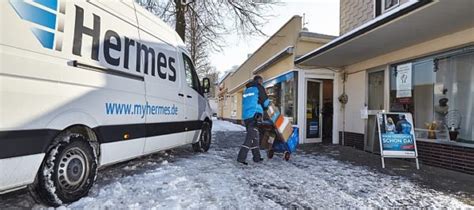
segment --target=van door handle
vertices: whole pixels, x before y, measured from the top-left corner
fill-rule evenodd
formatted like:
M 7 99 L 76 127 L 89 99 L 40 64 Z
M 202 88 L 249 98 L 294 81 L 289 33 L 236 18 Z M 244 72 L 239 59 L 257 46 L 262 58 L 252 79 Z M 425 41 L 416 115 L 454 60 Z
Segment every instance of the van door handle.
M 180 93 L 179 92 L 178 96 L 183 97 L 184 97 L 184 94 Z
M 188 95 L 187 94 L 187 98 L 192 98 L 192 96 Z

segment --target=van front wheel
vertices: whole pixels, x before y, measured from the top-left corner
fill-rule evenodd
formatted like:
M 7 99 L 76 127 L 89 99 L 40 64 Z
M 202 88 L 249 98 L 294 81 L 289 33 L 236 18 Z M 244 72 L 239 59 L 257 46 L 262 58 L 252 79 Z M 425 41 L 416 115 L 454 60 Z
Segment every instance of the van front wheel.
M 210 124 L 208 122 L 204 122 L 202 127 L 201 134 L 199 141 L 193 144 L 192 146 L 194 151 L 197 152 L 206 152 L 209 150 L 211 143 L 211 139 L 212 137 Z
M 49 150 L 37 176 L 37 180 L 34 187 L 35 192 L 40 200 L 45 203 L 52 206 L 58 206 L 66 203 L 70 203 L 78 200 L 87 194 L 94 183 L 97 172 L 97 158 L 94 152 L 92 144 L 79 134 L 69 133 L 68 134 L 59 136 L 58 143 Z

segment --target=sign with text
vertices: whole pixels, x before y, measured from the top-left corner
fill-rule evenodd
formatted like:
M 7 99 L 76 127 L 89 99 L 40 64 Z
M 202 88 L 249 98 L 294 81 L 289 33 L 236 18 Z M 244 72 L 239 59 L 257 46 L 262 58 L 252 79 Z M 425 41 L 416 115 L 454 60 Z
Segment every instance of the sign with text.
M 379 132 L 380 146 L 382 156 L 388 157 L 390 156 L 394 157 L 407 158 L 416 158 L 417 156 L 416 146 L 413 123 L 412 115 L 409 113 L 377 113 L 377 119 Z
M 417 157 L 416 140 L 415 140 L 413 119 L 411 113 L 390 113 L 378 112 L 377 115 L 377 125 L 379 133 L 380 151 L 381 151 L 382 167 L 385 168 L 384 158 L 416 158 L 416 166 L 419 170 L 419 165 Z
M 400 65 L 396 66 L 396 97 L 399 98 L 408 97 L 412 97 L 412 63 L 407 63 Z

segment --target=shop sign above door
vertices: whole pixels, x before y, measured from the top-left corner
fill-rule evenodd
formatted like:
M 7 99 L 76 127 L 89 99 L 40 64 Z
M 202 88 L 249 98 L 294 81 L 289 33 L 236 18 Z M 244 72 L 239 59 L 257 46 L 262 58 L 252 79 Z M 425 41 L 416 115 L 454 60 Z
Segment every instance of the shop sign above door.
M 397 98 L 412 97 L 412 63 L 405 63 L 407 64 L 402 64 L 397 66 L 396 69 L 396 92 L 397 90 L 396 96 Z

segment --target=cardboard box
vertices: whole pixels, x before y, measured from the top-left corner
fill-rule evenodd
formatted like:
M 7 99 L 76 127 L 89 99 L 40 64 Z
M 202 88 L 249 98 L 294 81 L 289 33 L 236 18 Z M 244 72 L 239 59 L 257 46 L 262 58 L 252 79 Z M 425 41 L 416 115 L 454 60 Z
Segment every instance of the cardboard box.
M 288 141 L 288 140 L 293 132 L 293 129 L 291 123 L 289 125 L 285 127 L 282 133 L 281 133 L 283 138 L 285 142 Z
M 285 142 L 288 140 L 291 135 L 293 131 L 292 125 L 288 117 L 282 117 L 283 119 L 280 125 L 277 126 L 278 130 L 278 131 L 281 135 L 281 136 Z
M 269 137 L 268 132 L 265 132 L 261 138 L 260 141 L 260 148 L 266 149 L 270 148 L 268 147 L 270 146 L 268 141 Z
M 265 132 L 260 141 L 260 147 L 264 149 L 271 149 L 273 142 L 275 137 L 274 136 L 270 134 L 270 132 L 266 131 L 268 132 Z
M 276 120 L 274 122 L 276 128 L 277 126 L 277 128 L 281 126 L 284 121 L 284 116 L 278 116 Z
M 272 104 L 270 104 L 266 112 L 269 118 L 272 119 L 273 122 L 276 122 L 273 120 L 276 120 L 280 115 L 279 109 Z

